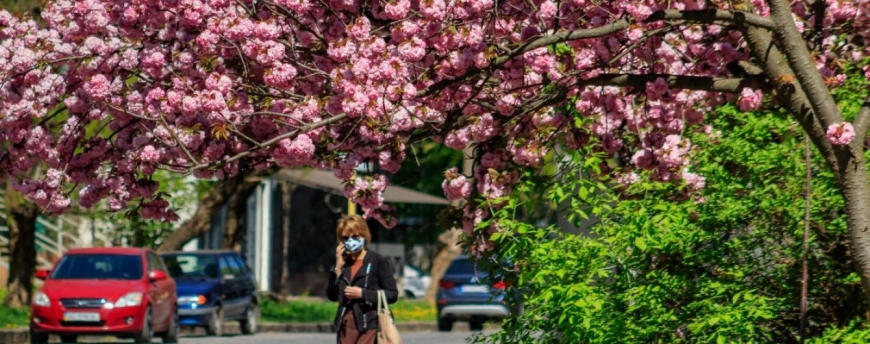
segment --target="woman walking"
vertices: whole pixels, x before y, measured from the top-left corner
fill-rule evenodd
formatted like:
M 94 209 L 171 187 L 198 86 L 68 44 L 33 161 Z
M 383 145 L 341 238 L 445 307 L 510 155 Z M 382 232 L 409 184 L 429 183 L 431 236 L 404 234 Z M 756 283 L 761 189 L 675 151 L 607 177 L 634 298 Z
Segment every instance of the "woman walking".
M 327 291 L 328 298 L 332 301 L 337 301 L 339 305 L 336 313 L 335 322 L 339 344 L 375 344 L 378 326 L 377 312 L 378 291 L 383 290 L 388 303 L 393 304 L 397 299 L 398 293 L 391 263 L 384 257 L 367 249 L 371 238 L 371 233 L 365 221 L 359 215 L 349 215 L 339 220 L 336 231 L 338 242 L 336 250 L 336 264 L 331 273 Z

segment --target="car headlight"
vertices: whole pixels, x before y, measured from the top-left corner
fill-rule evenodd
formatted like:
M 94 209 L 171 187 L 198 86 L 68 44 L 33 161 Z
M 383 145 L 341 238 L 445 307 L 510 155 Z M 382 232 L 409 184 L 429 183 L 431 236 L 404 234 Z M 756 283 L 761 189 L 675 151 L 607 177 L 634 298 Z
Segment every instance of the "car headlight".
M 50 300 L 46 294 L 42 292 L 37 292 L 33 300 L 33 304 L 38 306 L 49 307 L 50 305 Z
M 141 305 L 143 296 L 142 292 L 133 292 L 126 294 L 120 298 L 114 303 L 114 307 L 124 307 L 137 306 Z
M 180 304 L 191 304 L 195 303 L 201 305 L 205 304 L 207 300 L 205 296 L 203 295 L 193 295 L 189 296 L 179 296 L 177 299 L 177 303 Z

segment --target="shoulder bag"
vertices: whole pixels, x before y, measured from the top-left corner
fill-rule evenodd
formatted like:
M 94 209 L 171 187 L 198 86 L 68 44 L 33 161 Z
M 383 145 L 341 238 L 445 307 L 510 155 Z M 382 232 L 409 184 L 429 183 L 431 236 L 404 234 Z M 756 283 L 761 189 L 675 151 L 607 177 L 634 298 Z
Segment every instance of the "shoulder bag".
M 383 290 L 378 290 L 378 297 L 377 314 L 378 318 L 377 341 L 378 344 L 402 344 L 402 341 L 393 320 L 391 312 L 388 305 L 387 299 Z

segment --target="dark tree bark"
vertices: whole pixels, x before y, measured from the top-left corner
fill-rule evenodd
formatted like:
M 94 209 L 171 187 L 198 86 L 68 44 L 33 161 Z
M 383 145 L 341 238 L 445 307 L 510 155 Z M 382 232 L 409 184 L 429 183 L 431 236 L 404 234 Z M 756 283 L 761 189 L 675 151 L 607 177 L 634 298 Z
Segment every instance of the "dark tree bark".
M 25 200 L 23 196 L 11 187 L 11 181 L 7 181 L 6 196 L 7 220 L 10 234 L 9 243 L 9 275 L 6 286 L 7 294 L 2 304 L 7 307 L 22 307 L 30 305 L 33 294 L 33 275 L 36 268 L 36 259 L 35 240 L 36 220 L 38 213 L 36 205 L 31 202 Z
M 283 236 L 282 257 L 281 264 L 282 266 L 280 282 L 280 290 L 282 294 L 290 294 L 290 275 L 289 268 L 290 240 L 291 236 L 290 229 L 290 213 L 292 206 L 292 195 L 298 185 L 298 184 L 283 180 L 280 183 L 282 194 L 282 210 L 283 214 L 282 223 Z
M 253 185 L 248 183 L 245 187 L 242 187 L 240 191 L 231 195 L 228 201 L 228 205 L 226 223 L 226 227 L 224 231 L 224 235 L 221 246 L 225 249 L 239 251 L 245 234 L 243 219 L 244 216 L 247 197 Z
M 250 182 L 246 182 L 246 178 L 252 175 L 241 173 L 227 180 L 222 184 L 217 185 L 208 192 L 200 201 L 199 207 L 192 217 L 185 222 L 178 230 L 168 236 L 159 247 L 158 251 L 163 252 L 177 250 L 181 249 L 184 244 L 202 234 L 208 232 L 211 228 L 211 217 L 216 212 L 235 194 L 244 191 Z

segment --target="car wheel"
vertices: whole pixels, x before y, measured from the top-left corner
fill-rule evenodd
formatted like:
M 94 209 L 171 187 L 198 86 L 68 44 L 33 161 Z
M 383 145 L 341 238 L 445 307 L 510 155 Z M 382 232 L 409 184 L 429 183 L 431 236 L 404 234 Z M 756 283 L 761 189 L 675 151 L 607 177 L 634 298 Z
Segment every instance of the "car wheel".
M 46 333 L 36 332 L 31 329 L 30 332 L 30 342 L 34 344 L 41 344 L 48 343 L 49 337 L 50 336 Z
M 77 341 L 77 336 L 75 335 L 60 335 L 60 341 L 63 343 L 76 343 Z
M 476 320 L 471 320 L 473 321 L 469 321 L 469 327 L 470 331 L 482 331 L 484 326 L 484 321 Z
M 177 343 L 179 334 L 179 326 L 178 315 L 177 311 L 178 310 L 174 311 L 168 328 L 166 332 L 164 332 L 161 336 L 163 343 Z
M 242 334 L 250 335 L 256 333 L 259 323 L 260 315 L 260 311 L 258 306 L 252 303 L 249 307 L 246 313 L 246 317 L 240 321 L 240 326 Z
M 154 334 L 153 331 L 151 310 L 149 306 L 146 310 L 142 328 L 140 332 L 134 335 L 134 339 L 136 343 L 151 343 Z
M 212 311 L 209 322 L 206 329 L 207 334 L 211 336 L 220 336 L 223 334 L 222 329 L 223 331 L 224 312 L 222 308 L 219 306 Z
M 437 322 L 438 330 L 442 332 L 448 332 L 452 331 L 454 320 L 446 318 L 443 318 L 439 317 Z

